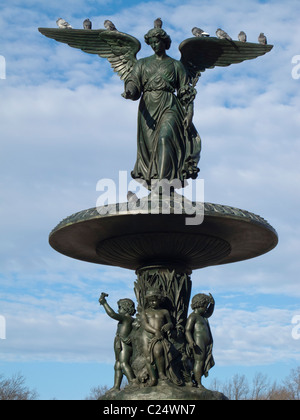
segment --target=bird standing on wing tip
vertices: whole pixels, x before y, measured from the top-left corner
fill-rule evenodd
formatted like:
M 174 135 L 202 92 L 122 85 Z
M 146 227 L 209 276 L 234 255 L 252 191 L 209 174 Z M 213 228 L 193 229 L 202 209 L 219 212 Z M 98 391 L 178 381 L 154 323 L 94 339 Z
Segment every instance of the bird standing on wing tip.
M 241 31 L 238 36 L 239 41 L 244 42 L 248 41 L 247 40 L 247 36 L 245 32 L 243 31 Z
M 197 27 L 194 27 L 192 30 L 192 34 L 196 37 L 204 37 L 204 36 L 208 37 L 209 35 L 208 33 Z
M 219 39 L 223 39 L 232 40 L 232 38 L 223 30 L 219 28 L 218 28 L 216 32 L 216 34 Z
M 163 23 L 161 19 L 162 18 L 157 18 L 154 22 L 154 28 L 162 28 Z
M 61 29 L 70 29 L 73 27 L 70 24 L 63 19 L 62 18 L 58 18 L 56 21 L 57 26 Z
M 265 35 L 263 34 L 265 33 L 260 33 L 259 37 L 258 38 L 258 42 L 263 45 L 266 45 L 267 43 L 267 39 Z
M 83 28 L 86 29 L 92 29 L 92 21 L 91 23 L 90 18 L 89 20 L 88 18 L 84 20 L 83 24 Z
M 109 20 L 105 20 L 104 23 L 104 27 L 108 30 L 112 31 L 116 31 L 117 30 L 114 24 Z

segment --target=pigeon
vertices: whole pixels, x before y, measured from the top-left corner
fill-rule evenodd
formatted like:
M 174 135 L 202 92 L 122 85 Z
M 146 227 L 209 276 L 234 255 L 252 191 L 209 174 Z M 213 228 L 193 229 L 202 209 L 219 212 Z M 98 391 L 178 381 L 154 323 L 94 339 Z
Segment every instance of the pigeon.
M 70 29 L 73 27 L 70 24 L 63 19 L 62 18 L 58 18 L 56 22 L 58 27 L 61 29 Z
M 238 36 L 239 41 L 244 42 L 248 41 L 247 40 L 247 36 L 245 32 L 243 31 L 241 31 Z
M 266 45 L 267 43 L 267 39 L 265 35 L 263 34 L 265 33 L 260 33 L 259 37 L 258 38 L 258 42 L 263 45 Z
M 86 29 L 92 29 L 92 21 L 91 23 L 90 19 L 85 19 L 83 23 L 83 28 Z
M 208 33 L 197 27 L 194 27 L 192 30 L 192 34 L 196 37 L 208 37 L 209 35 Z
M 114 24 L 109 20 L 105 20 L 104 23 L 104 27 L 108 30 L 113 31 L 117 31 L 117 30 Z
M 232 39 L 226 32 L 219 28 L 218 28 L 216 32 L 216 34 L 219 39 L 223 39 L 232 40 Z
M 163 23 L 161 19 L 162 18 L 157 18 L 154 22 L 154 28 L 162 28 Z

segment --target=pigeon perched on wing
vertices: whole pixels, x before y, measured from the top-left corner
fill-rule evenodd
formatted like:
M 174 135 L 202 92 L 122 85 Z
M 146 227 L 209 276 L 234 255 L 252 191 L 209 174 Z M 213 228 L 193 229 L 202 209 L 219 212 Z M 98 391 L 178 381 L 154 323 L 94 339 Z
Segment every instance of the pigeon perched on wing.
M 223 39 L 232 40 L 232 38 L 223 30 L 219 28 L 218 28 L 216 32 L 216 34 L 219 39 Z
M 62 18 L 58 18 L 56 21 L 57 25 L 60 29 L 70 29 L 73 27 L 70 24 L 63 19 Z
M 209 34 L 201 29 L 197 27 L 194 27 L 192 30 L 192 34 L 196 37 L 202 37 L 207 36 L 205 37 L 209 36 Z
M 259 37 L 258 38 L 258 42 L 263 45 L 266 45 L 267 43 L 267 39 L 265 35 L 263 34 L 265 33 L 260 33 Z
M 154 28 L 162 28 L 163 23 L 161 19 L 162 18 L 157 18 L 154 22 Z
M 241 31 L 238 36 L 239 41 L 244 42 L 248 41 L 247 40 L 247 36 L 245 32 L 243 31 Z
M 108 30 L 112 31 L 116 31 L 117 30 L 114 24 L 109 20 L 105 20 L 104 23 L 104 27 Z
M 92 21 L 91 23 L 90 18 L 89 20 L 88 18 L 84 20 L 83 24 L 83 28 L 86 29 L 92 29 Z

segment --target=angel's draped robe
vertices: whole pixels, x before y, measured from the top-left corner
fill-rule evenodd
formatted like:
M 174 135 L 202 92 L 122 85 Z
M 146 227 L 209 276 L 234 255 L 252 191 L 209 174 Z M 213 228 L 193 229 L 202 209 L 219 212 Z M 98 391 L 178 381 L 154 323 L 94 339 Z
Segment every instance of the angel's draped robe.
M 137 160 L 131 176 L 135 179 L 143 179 L 151 186 L 151 179 L 166 179 L 171 181 L 175 179 L 183 180 L 189 178 L 195 179 L 199 170 L 197 166 L 200 157 L 201 139 L 192 123 L 189 129 L 184 128 L 184 119 L 186 115 L 186 110 L 184 104 L 190 94 L 191 88 L 186 70 L 182 63 L 170 57 L 159 59 L 154 55 L 153 56 L 141 59 L 136 63 L 130 75 L 126 81 L 126 85 L 135 87 L 135 100 L 140 98 L 138 117 Z

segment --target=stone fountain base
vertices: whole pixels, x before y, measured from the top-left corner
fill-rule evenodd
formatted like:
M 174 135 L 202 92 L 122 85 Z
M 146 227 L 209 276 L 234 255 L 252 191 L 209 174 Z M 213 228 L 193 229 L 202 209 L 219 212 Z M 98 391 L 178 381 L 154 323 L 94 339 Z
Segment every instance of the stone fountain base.
M 180 387 L 175 385 L 170 382 L 163 381 L 159 381 L 158 385 L 154 387 L 148 387 L 128 386 L 121 390 L 109 390 L 100 400 L 113 400 L 117 401 L 128 400 L 156 401 L 171 400 L 196 400 L 200 401 L 207 400 L 228 400 L 228 398 L 222 393 L 215 391 L 211 391 L 205 388 L 201 389 L 189 386 L 182 386 Z

